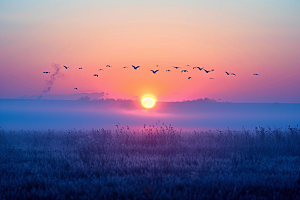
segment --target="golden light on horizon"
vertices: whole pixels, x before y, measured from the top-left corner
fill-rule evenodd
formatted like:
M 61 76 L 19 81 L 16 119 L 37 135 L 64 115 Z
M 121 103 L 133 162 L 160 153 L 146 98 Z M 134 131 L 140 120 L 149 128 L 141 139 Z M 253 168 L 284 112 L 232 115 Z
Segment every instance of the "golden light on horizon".
M 141 103 L 143 107 L 149 109 L 154 107 L 156 102 L 155 98 L 150 96 L 145 96 L 141 98 Z

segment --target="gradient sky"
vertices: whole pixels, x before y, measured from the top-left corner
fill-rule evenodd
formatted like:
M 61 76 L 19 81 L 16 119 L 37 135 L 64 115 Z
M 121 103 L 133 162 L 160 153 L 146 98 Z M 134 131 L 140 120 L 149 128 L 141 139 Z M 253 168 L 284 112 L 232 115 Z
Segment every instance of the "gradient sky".
M 176 101 L 189 100 L 207 97 L 234 102 L 287 102 L 300 103 L 300 0 L 265 0 L 229 1 L 213 0 L 208 1 L 194 0 L 163 0 L 139 1 L 135 0 L 83 1 L 31 1 L 9 1 L 1 0 L 0 8 L 0 98 L 17 98 L 24 95 L 40 95 L 46 87 L 46 81 L 52 75 L 41 73 L 45 71 L 55 72 L 51 66 L 55 63 L 70 66 L 69 70 L 61 69 L 65 77 L 56 79 L 49 94 L 55 95 L 97 92 L 110 93 L 107 97 L 132 99 L 148 94 L 155 95 L 158 101 Z M 185 74 L 175 70 L 172 66 L 184 67 L 186 65 L 197 66 L 216 70 L 209 74 L 185 67 L 190 72 Z M 158 63 L 160 71 L 156 75 L 152 74 L 151 69 L 155 69 Z M 226 76 L 225 71 L 234 72 L 237 76 Z M 130 65 L 140 65 L 141 69 L 133 70 Z M 93 77 L 93 73 L 98 73 L 99 77 Z M 113 69 L 105 68 L 108 63 Z M 104 72 L 98 72 L 100 68 L 104 68 Z M 164 72 L 171 68 L 171 73 Z M 123 66 L 131 67 L 123 70 Z M 260 76 L 252 76 L 257 72 Z M 74 87 L 80 89 L 75 92 Z M 189 75 L 192 79 L 188 80 Z

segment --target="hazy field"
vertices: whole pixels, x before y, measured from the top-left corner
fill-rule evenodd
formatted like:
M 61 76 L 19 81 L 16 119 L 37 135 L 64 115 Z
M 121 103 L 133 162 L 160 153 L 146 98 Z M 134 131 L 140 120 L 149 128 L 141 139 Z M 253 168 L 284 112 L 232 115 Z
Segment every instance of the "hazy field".
M 57 131 L 50 130 L 42 132 L 32 131 L 0 131 L 0 199 L 38 199 L 42 198 L 53 199 L 184 199 L 300 199 L 300 127 L 288 127 L 284 129 L 268 129 L 258 128 L 254 131 L 234 131 L 230 130 L 184 133 L 167 126 L 155 127 L 146 126 L 142 131 L 132 131 L 125 127 L 110 131 L 105 129 L 88 131 L 67 130 Z

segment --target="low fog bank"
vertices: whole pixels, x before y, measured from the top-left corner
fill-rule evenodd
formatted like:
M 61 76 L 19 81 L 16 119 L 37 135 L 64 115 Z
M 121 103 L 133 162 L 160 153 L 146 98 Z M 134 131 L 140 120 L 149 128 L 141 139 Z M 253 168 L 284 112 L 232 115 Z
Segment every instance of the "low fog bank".
M 63 95 L 65 94 L 57 95 L 53 95 L 49 94 L 43 95 L 34 95 L 30 96 L 26 95 L 20 97 L 17 99 L 37 99 L 60 100 L 76 100 L 82 97 L 87 97 L 92 100 L 98 99 L 101 98 L 106 97 L 110 94 L 109 93 L 101 92 L 94 92 L 90 93 L 79 93 L 71 94 Z
M 148 110 L 142 108 L 139 101 L 125 100 L 101 99 L 92 101 L 88 98 L 82 98 L 78 100 L 44 100 L 16 99 L 10 100 L 4 99 L 0 99 L 0 127 L 4 129 L 68 129 L 115 128 L 118 123 L 122 126 L 128 126 L 136 128 L 142 128 L 144 124 L 150 125 L 151 124 L 159 126 L 159 122 L 188 130 L 197 129 L 215 129 L 230 128 L 240 130 L 243 126 L 249 129 L 253 129 L 257 126 L 268 127 L 282 127 L 293 126 L 300 123 L 300 104 L 268 103 L 222 103 L 205 101 L 167 102 L 158 102 L 154 109 Z

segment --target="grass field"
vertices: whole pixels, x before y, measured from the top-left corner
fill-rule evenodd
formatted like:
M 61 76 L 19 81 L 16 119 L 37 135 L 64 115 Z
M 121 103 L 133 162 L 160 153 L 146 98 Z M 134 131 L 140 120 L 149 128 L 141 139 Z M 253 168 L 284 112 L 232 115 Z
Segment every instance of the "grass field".
M 8 131 L 0 130 L 0 199 L 300 199 L 300 130 L 299 126 L 276 129 L 265 129 L 260 127 L 252 131 L 245 130 L 241 131 L 224 130 L 184 132 L 176 130 L 170 126 L 155 127 L 146 126 L 143 130 L 137 131 L 119 127 L 115 130 L 106 130 L 102 129 L 89 131 L 81 130 L 50 130 L 41 132 L 35 131 Z

